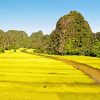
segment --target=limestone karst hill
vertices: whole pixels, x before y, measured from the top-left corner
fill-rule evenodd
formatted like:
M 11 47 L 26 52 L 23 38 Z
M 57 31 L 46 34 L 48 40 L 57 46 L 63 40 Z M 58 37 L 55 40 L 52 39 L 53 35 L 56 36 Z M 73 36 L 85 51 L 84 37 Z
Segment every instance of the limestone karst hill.
M 89 52 L 92 47 L 93 41 L 93 34 L 90 27 L 88 23 L 84 18 L 81 13 L 80 13 L 76 11 L 71 11 L 69 14 L 65 15 L 58 20 L 56 27 L 56 29 L 52 32 L 51 37 L 51 41 L 50 45 L 51 45 L 50 47 L 53 53 L 60 54 L 65 54 L 63 53 L 69 54 L 67 53 L 76 54 L 80 54 L 78 53 L 84 54 L 85 52 Z

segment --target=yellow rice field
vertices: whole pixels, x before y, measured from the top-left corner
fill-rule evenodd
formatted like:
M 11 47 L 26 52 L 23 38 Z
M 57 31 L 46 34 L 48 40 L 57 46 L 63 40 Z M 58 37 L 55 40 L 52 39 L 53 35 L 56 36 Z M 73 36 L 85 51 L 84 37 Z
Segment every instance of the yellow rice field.
M 76 69 L 71 66 L 64 63 L 63 62 L 47 58 L 40 56 L 29 54 L 24 53 L 19 50 L 16 50 L 18 51 L 14 53 L 13 51 L 6 51 L 6 53 L 1 53 L 0 56 L 0 100 L 99 100 L 100 98 L 99 94 L 100 92 L 100 86 L 95 84 L 94 80 L 93 80 L 79 70 Z M 66 56 L 65 58 L 72 59 L 71 57 Z M 81 58 L 84 58 L 85 60 L 85 57 L 79 57 L 81 62 Z M 78 57 L 76 57 L 75 62 L 77 58 L 77 62 L 78 61 Z M 94 58 L 98 61 L 99 58 Z M 30 52 L 32 52 L 32 50 L 27 50 Z M 91 60 L 93 59 L 92 57 Z

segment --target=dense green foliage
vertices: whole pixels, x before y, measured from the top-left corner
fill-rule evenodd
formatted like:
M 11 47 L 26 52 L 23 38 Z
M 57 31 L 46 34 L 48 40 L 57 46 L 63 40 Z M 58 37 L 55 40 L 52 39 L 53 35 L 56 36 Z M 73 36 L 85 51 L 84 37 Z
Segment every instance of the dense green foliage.
M 100 32 L 96 33 L 94 35 L 94 42 L 93 47 L 91 53 L 92 51 L 91 56 L 95 56 L 100 57 Z
M 33 48 L 35 52 L 47 53 L 49 54 L 72 55 L 81 55 L 92 56 L 96 56 L 100 57 L 100 32 L 96 33 L 94 33 L 92 32 L 90 27 L 88 23 L 80 13 L 76 11 L 71 11 L 69 14 L 65 15 L 58 20 L 56 27 L 56 29 L 52 31 L 53 32 L 49 35 L 44 35 L 42 31 L 34 32 L 29 38 L 28 36 L 24 31 L 10 30 L 6 32 L 0 30 L 0 52 L 5 52 L 5 49 L 14 49 L 16 52 L 16 48 L 20 48 L 22 47 L 29 48 Z
M 49 41 L 50 41 L 49 35 L 43 35 L 43 32 L 41 31 L 37 31 L 39 32 L 32 33 L 32 35 L 30 37 L 30 46 L 28 47 L 35 49 L 35 52 L 38 52 L 47 53 L 47 49 L 49 45 Z
M 30 48 L 39 49 L 42 44 L 43 32 L 41 31 L 37 31 L 39 32 L 32 33 L 32 35 L 30 37 Z
M 85 55 L 85 54 L 90 52 L 92 48 L 93 44 L 93 34 L 88 23 L 85 20 L 81 14 L 76 11 L 71 11 L 69 14 L 62 17 L 61 17 L 57 23 L 56 28 L 51 35 L 51 43 L 50 45 L 52 46 L 50 46 L 53 53 L 58 54 L 69 54 L 73 55 L 76 54 Z
M 6 32 L 3 32 L 1 29 L 0 34 L 0 51 L 3 52 L 4 52 L 6 48 L 6 50 L 10 49 L 14 49 L 15 52 L 17 48 L 28 47 L 29 41 L 27 34 L 23 31 L 11 30 L 10 30 Z
M 100 41 L 100 32 L 97 32 L 95 35 L 96 39 Z
M 0 30 L 0 52 L 4 52 L 3 53 L 5 52 L 4 48 L 5 49 L 6 37 L 5 33 L 3 32 L 5 31 Z

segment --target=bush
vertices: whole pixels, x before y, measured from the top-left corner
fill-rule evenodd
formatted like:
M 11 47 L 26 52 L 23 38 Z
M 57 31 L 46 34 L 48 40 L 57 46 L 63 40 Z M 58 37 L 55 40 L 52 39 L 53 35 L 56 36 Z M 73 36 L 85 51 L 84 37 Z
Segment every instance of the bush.
M 94 48 L 92 51 L 91 49 L 89 56 L 96 57 L 97 56 L 97 52 Z
M 2 48 L 0 48 L 0 53 L 5 53 L 5 50 Z
M 85 57 L 86 56 L 90 56 L 90 50 L 86 49 L 84 52 Z
M 14 49 L 14 52 L 16 52 L 16 49 Z

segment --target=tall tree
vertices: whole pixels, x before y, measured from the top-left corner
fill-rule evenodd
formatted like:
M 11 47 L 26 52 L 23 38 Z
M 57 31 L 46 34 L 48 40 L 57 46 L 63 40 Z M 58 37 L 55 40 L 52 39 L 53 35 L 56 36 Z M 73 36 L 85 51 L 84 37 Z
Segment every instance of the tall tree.
M 5 52 L 6 44 L 6 36 L 4 32 L 5 31 L 0 30 L 0 48 L 1 52 Z

